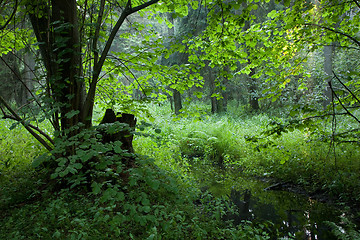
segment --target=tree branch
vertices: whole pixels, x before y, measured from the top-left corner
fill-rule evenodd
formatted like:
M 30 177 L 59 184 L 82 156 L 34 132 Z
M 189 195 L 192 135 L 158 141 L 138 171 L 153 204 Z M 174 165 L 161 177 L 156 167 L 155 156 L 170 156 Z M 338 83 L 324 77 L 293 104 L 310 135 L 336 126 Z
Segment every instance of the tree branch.
M 358 7 L 359 9 L 360 7 L 360 5 L 358 1 L 357 0 L 353 0 L 353 1 Z
M 98 17 L 96 25 L 95 34 L 93 40 L 93 44 L 94 62 L 94 66 L 97 64 L 98 60 L 98 55 L 97 44 L 99 37 L 101 25 L 102 20 L 104 11 L 105 1 L 106 0 L 101 0 L 99 14 L 98 12 Z
M 84 107 L 83 119 L 91 116 L 93 107 L 96 89 L 97 84 L 101 70 L 106 59 L 108 53 L 115 37 L 119 29 L 122 25 L 125 20 L 128 16 L 149 6 L 158 2 L 160 0 L 152 0 L 136 7 L 132 8 L 131 5 L 131 0 L 128 1 L 123 11 L 114 27 L 111 32 L 105 46 L 100 58 L 98 62 L 94 64 L 93 75 L 92 80 L 90 84 Z
M 0 56 L 0 58 L 9 69 L 16 77 L 26 89 L 31 95 L 33 97 L 37 104 L 40 108 L 40 109 L 42 108 L 41 104 L 37 101 L 35 97 L 31 91 L 21 78 L 8 63 L 4 60 L 2 56 Z M 13 55 L 15 56 L 14 53 Z
M 51 146 L 38 134 L 30 127 L 24 121 L 7 103 L 0 95 L 0 103 L 2 103 L 5 107 L 13 116 L 16 121 L 20 122 L 31 135 L 37 140 L 49 151 L 53 150 Z
M 335 77 L 344 88 L 352 95 L 354 99 L 356 99 L 359 104 L 360 102 L 360 101 L 354 93 L 345 85 L 335 73 L 333 70 L 333 73 Z
M 39 128 L 33 125 L 28 123 L 27 126 L 28 126 L 33 129 L 37 131 L 40 134 L 46 138 L 51 144 L 55 144 L 54 140 L 47 134 Z M 15 117 L 10 115 L 7 115 L 4 113 L 3 112 L 4 116 L 3 118 L 7 119 L 11 119 L 16 121 L 20 121 Z
M 350 39 L 360 47 L 360 42 L 355 38 L 347 34 L 342 32 L 335 29 L 330 28 L 325 26 L 317 25 L 319 24 L 310 23 L 306 23 L 303 25 L 308 26 L 313 26 L 327 30 L 344 36 Z
M 360 123 L 360 120 L 355 116 L 345 107 L 341 101 L 342 100 L 338 97 L 333 88 L 331 82 L 329 82 L 329 85 L 331 90 L 336 98 L 339 102 L 342 107 L 346 112 L 349 115 L 353 118 L 359 123 Z
M 143 9 L 147 8 L 147 7 L 152 5 L 160 1 L 158 0 L 152 0 L 136 7 L 132 8 L 131 9 L 130 14 L 134 13 Z
M 15 3 L 14 9 L 11 15 L 8 20 L 7 20 L 3 26 L 0 26 L 0 30 L 1 30 L 5 29 L 8 24 L 9 24 L 11 20 L 14 16 L 17 10 L 18 2 L 18 0 L 16 0 Z

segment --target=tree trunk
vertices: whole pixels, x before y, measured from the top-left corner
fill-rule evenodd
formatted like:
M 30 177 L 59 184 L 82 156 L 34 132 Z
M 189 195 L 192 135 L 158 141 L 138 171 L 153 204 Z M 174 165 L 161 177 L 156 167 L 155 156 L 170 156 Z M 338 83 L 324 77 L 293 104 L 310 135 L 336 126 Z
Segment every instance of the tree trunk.
M 209 83 L 209 87 L 210 93 L 209 95 L 211 103 L 211 113 L 215 113 L 218 112 L 218 103 L 216 97 L 212 96 L 215 92 L 215 83 L 214 78 L 212 73 L 212 69 L 210 67 L 206 67 L 208 68 L 208 76 L 207 78 Z
M 257 93 L 257 89 L 256 82 L 252 77 L 254 75 L 255 75 L 256 70 L 255 68 L 251 68 L 251 71 L 247 77 L 249 94 L 249 104 L 251 108 L 251 109 L 256 111 L 259 110 L 259 106 Z M 246 22 L 245 20 L 244 31 L 247 31 L 249 28 L 250 30 L 250 22 L 248 19 Z M 247 7 L 247 5 L 246 1 L 242 3 L 244 7 Z M 248 60 L 248 65 L 252 64 L 251 63 L 251 61 L 249 58 Z M 250 55 L 248 50 L 248 55 Z
M 43 44 L 39 45 L 44 64 L 47 71 L 47 84 L 49 89 L 48 93 L 50 98 L 54 100 L 54 105 L 60 106 L 60 112 L 56 113 L 55 118 L 60 118 L 60 129 L 63 135 L 68 129 L 85 120 L 79 118 L 84 97 L 84 83 L 82 79 L 82 71 L 81 48 L 78 25 L 77 5 L 75 0 L 51 0 L 51 7 L 47 5 L 47 1 L 43 1 L 42 4 L 37 4 L 33 6 L 34 13 L 30 13 L 30 18 L 37 40 Z M 75 135 L 78 131 L 70 131 L 69 136 Z M 49 16 L 41 11 L 51 12 Z M 52 24 L 52 28 L 49 29 L 48 23 Z M 39 7 L 45 7 L 41 10 Z
M 20 99 L 21 105 L 25 105 L 30 97 L 30 93 L 33 89 L 33 83 L 35 67 L 35 60 L 34 60 L 32 55 L 28 53 L 24 53 L 23 58 L 24 65 L 24 69 L 22 72 L 22 79 L 23 81 L 21 89 L 21 101 Z
M 181 111 L 182 107 L 181 95 L 179 91 L 175 89 L 172 89 L 173 93 L 173 97 L 174 109 L 175 114 L 178 115 L 180 114 L 180 109 Z M 173 28 L 168 28 L 168 34 L 170 38 L 174 37 L 175 35 L 175 26 L 171 27 Z M 167 16 L 168 21 L 174 25 L 174 20 L 171 12 Z M 173 61 L 169 64 L 172 65 L 176 63 Z M 175 58 L 173 55 L 172 58 Z
M 324 46 L 323 53 L 324 51 L 324 70 L 326 75 L 326 79 L 324 91 L 324 99 L 323 104 L 324 108 L 328 106 L 331 103 L 332 99 L 332 93 L 329 84 L 330 81 L 331 83 L 333 72 L 333 66 L 332 62 L 333 58 L 333 54 L 334 46 L 332 45 L 328 45 L 330 46 Z
M 133 131 L 135 131 L 136 121 L 135 115 L 131 114 L 123 113 L 119 113 L 115 114 L 115 112 L 111 109 L 107 109 L 103 118 L 100 124 L 113 123 L 117 122 L 122 123 L 124 123 L 128 125 L 128 127 L 123 127 L 125 128 L 121 131 L 114 133 L 110 134 L 103 132 L 102 131 L 103 139 L 103 143 L 109 143 L 113 142 L 118 141 L 122 142 L 122 149 L 125 150 L 130 153 L 134 153 L 133 144 L 132 146 L 133 136 Z M 116 116 L 118 115 L 122 115 L 120 117 Z
M 60 92 L 55 92 L 55 97 L 62 106 L 60 107 L 61 111 L 61 124 L 62 130 L 66 130 L 78 124 L 83 119 L 79 119 L 79 114 L 82 109 L 81 106 L 84 98 L 83 93 L 84 84 L 82 78 L 82 68 L 80 40 L 78 25 L 76 0 L 53 0 L 52 5 L 53 17 L 55 22 L 61 22 L 56 26 L 60 28 L 59 32 L 54 31 L 55 37 L 55 44 L 57 48 L 54 52 L 56 61 L 60 62 L 57 67 L 56 75 L 57 79 L 52 82 L 55 84 L 64 84 L 64 86 Z M 71 117 L 66 115 L 74 110 L 79 112 Z M 65 41 L 65 47 L 63 45 Z
M 54 112 L 53 117 L 54 126 L 60 133 L 60 137 L 73 137 L 83 129 L 92 127 L 92 117 L 97 85 L 99 81 L 99 77 L 111 46 L 119 29 L 128 16 L 158 2 L 158 0 L 151 0 L 132 8 L 132 1 L 127 1 L 116 23 L 112 28 L 103 48 L 98 49 L 97 45 L 99 41 L 101 28 L 104 21 L 103 15 L 106 8 L 106 0 L 99 1 L 94 7 L 98 9 L 97 22 L 93 21 L 95 30 L 90 34 L 91 44 L 91 51 L 82 50 L 83 43 L 80 40 L 80 34 L 86 34 L 80 28 L 78 21 L 79 9 L 76 0 L 39 0 L 28 4 L 27 10 L 37 41 L 42 44 L 38 44 L 47 75 L 46 78 L 46 93 L 51 102 L 52 109 L 47 109 L 51 112 Z M 85 51 L 92 64 L 91 76 L 86 76 L 89 83 L 87 93 L 85 90 L 85 77 L 83 76 L 82 57 Z M 68 156 L 76 153 L 76 143 L 66 149 L 64 154 Z
M 259 106 L 257 92 L 256 81 L 251 77 L 255 74 L 255 70 L 256 69 L 252 68 L 250 74 L 248 75 L 249 89 L 249 102 L 251 109 L 255 111 L 259 110 L 260 107 Z
M 223 85 L 225 86 L 225 90 L 221 92 L 222 94 L 223 99 L 222 101 L 223 111 L 225 112 L 227 111 L 227 107 L 229 98 L 230 91 L 229 86 L 229 81 L 228 77 L 230 72 L 230 70 L 229 66 L 224 66 L 225 74 L 226 74 L 223 78 Z
M 214 115 L 214 113 L 219 113 L 224 112 L 224 100 L 223 98 L 221 89 L 220 89 L 216 86 L 215 77 L 216 77 L 213 73 L 211 68 L 209 66 L 208 71 L 208 77 L 210 93 L 211 105 L 211 111 Z M 213 94 L 217 94 L 218 96 L 219 92 L 222 98 L 220 98 L 217 96 L 212 96 Z
M 175 114 L 178 115 L 180 114 L 180 109 L 181 111 L 182 107 L 181 95 L 179 91 L 175 89 L 173 89 L 173 93 L 174 105 Z

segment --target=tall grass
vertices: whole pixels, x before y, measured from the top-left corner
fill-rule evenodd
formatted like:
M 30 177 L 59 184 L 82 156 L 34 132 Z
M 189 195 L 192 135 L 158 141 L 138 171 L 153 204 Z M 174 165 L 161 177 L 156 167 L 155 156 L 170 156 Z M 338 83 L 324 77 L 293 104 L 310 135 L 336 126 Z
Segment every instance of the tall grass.
M 321 136 L 326 131 L 329 135 L 332 127 L 325 122 L 321 135 L 305 129 L 284 133 L 277 137 L 271 137 L 272 145 L 265 145 L 260 142 L 249 142 L 245 140 L 246 136 L 258 135 L 267 128 L 272 119 L 269 115 L 265 114 L 250 115 L 245 112 L 244 108 L 231 106 L 230 113 L 217 115 L 206 114 L 205 110 L 201 116 L 188 113 L 187 118 L 179 118 L 172 115 L 169 108 L 156 106 L 151 107 L 154 120 L 154 126 L 161 128 L 162 132 L 154 139 L 137 138 L 137 149 L 142 153 L 148 153 L 156 159 L 160 165 L 168 165 L 172 162 L 183 165 L 193 165 L 206 164 L 226 168 L 237 169 L 251 175 L 271 177 L 283 181 L 290 181 L 303 186 L 310 192 L 326 192 L 343 200 L 356 201 L 360 200 L 360 182 L 358 178 L 360 171 L 360 151 L 357 145 L 351 144 L 339 144 L 334 146 L 321 140 Z M 343 120 L 338 127 L 344 126 L 349 127 L 350 123 Z
M 33 158 L 39 155 L 43 150 L 42 146 L 26 131 L 21 127 L 23 126 L 18 126 L 11 130 L 13 123 L 11 120 L 0 120 L 0 171 L 13 170 L 11 169 L 27 165 L 32 162 Z

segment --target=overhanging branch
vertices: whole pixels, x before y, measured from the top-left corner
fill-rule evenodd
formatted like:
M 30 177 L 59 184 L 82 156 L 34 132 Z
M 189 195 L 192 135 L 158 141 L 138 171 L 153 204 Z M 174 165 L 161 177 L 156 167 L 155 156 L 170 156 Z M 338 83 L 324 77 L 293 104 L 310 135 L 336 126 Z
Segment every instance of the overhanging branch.
M 55 144 L 54 140 L 47 134 L 39 128 L 31 124 L 27 123 L 27 127 L 28 126 L 33 129 L 37 131 L 40 135 L 44 136 L 51 144 Z M 4 114 L 4 118 L 7 119 L 11 119 L 17 121 L 19 121 L 16 117 L 2 113 Z M 24 120 L 19 120 L 22 121 Z
M 303 25 L 308 26 L 313 26 L 327 30 L 341 35 L 346 37 L 350 39 L 356 44 L 360 47 L 360 42 L 355 38 L 351 36 L 350 35 L 335 29 L 330 28 L 325 26 L 317 25 L 319 24 L 310 23 L 306 23 Z
M 344 88 L 352 95 L 354 99 L 356 99 L 359 104 L 360 102 L 360 101 L 354 93 L 344 84 L 336 74 L 333 70 L 333 73 L 335 77 Z
M 349 111 L 344 105 L 339 97 L 335 92 L 332 86 L 331 82 L 329 82 L 329 85 L 332 92 L 336 98 L 339 102 L 342 107 L 346 112 L 349 115 L 353 118 L 359 123 L 360 123 L 360 120 Z
M 17 10 L 18 4 L 18 0 L 16 0 L 15 3 L 14 9 L 11 15 L 8 20 L 3 24 L 5 25 L 0 26 L 0 30 L 1 30 L 5 29 L 10 22 L 11 20 L 14 16 Z
M 357 0 L 353 0 L 353 1 L 358 7 L 359 9 L 360 7 L 360 5 L 358 1 Z
M 47 142 L 38 134 L 27 124 L 24 121 L 7 103 L 0 95 L 0 103 L 4 105 L 7 110 L 13 115 L 13 119 L 21 123 L 30 134 L 37 140 L 49 151 L 53 150 L 49 143 Z

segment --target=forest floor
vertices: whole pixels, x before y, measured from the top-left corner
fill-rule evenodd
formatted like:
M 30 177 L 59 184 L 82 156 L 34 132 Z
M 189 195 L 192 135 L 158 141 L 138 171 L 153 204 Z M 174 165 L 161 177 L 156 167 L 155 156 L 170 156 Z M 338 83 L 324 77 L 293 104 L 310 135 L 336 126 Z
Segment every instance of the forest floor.
M 44 149 L 20 127 L 8 131 L 12 123 L 1 121 L 1 131 L 4 137 L 1 142 L 0 191 L 2 226 L 0 230 L 0 236 L 13 236 L 7 239 L 26 239 L 26 235 L 63 239 L 89 238 L 102 235 L 106 229 L 109 237 L 124 236 L 130 240 L 134 236 L 160 236 L 164 239 L 171 239 L 169 234 L 176 235 L 180 239 L 190 233 L 201 237 L 234 235 L 234 239 L 254 239 L 255 235 L 262 239 L 269 239 L 266 225 L 244 225 L 236 227 L 224 224 L 214 211 L 224 211 L 227 202 L 209 197 L 201 206 L 202 215 L 199 216 L 193 205 L 199 198 L 210 179 L 214 180 L 214 185 L 229 184 L 228 192 L 237 180 L 236 174 L 256 180 L 256 184 L 260 186 L 260 182 L 266 183 L 267 192 L 285 191 L 298 194 L 345 209 L 347 214 L 341 226 L 334 222 L 333 229 L 346 229 L 346 236 L 352 238 L 360 236 L 359 225 L 354 224 L 360 219 L 359 203 L 360 199 L 360 150 L 356 144 L 338 144 L 335 148 L 324 139 L 324 132 L 311 132 L 307 128 L 284 132 L 280 136 L 266 138 L 261 135 L 278 116 L 267 114 L 248 114 L 242 109 L 230 108 L 229 113 L 220 115 L 209 115 L 205 109 L 198 108 L 191 110 L 181 118 L 172 115 L 170 108 L 152 105 L 150 112 L 152 118 L 138 117 L 149 123 L 139 127 L 134 142 L 136 154 L 148 156 L 133 173 L 133 181 L 125 192 L 116 185 L 102 185 L 102 188 L 92 185 L 92 191 L 86 196 L 74 195 L 69 191 L 53 194 L 46 192 L 41 201 L 27 201 L 39 193 L 42 179 L 31 166 L 33 159 L 44 153 Z M 118 196 L 121 202 L 112 202 L 111 209 L 104 206 L 107 201 L 112 201 L 113 196 Z M 153 227 L 145 230 L 140 227 L 145 223 Z M 133 195 L 127 195 L 131 188 L 135 191 Z M 29 219 L 34 222 L 30 225 L 24 219 Z M 232 180 L 227 183 L 227 172 Z M 328 124 L 324 123 L 323 129 L 328 129 Z M 186 215 L 182 209 L 189 209 Z M 103 193 L 98 189 L 108 189 Z M 119 204 L 127 209 L 118 208 Z M 140 216 L 134 220 L 134 214 Z
M 280 121 L 278 116 L 267 114 L 254 114 L 248 115 L 242 109 L 230 108 L 227 114 L 218 115 L 194 114 L 188 113 L 188 117 L 180 119 L 172 117 L 168 108 L 154 106 L 154 112 L 155 118 L 154 127 L 162 130 L 155 139 L 139 139 L 140 152 L 145 154 L 146 152 L 156 159 L 160 166 L 166 166 L 170 155 L 176 164 L 187 167 L 196 165 L 205 162 L 223 169 L 234 169 L 252 177 L 272 182 L 273 189 L 284 190 L 301 194 L 316 200 L 348 209 L 349 216 L 360 226 L 360 163 L 360 150 L 356 143 L 342 144 L 336 144 L 329 142 L 325 134 L 331 135 L 330 123 L 326 122 L 321 123 L 320 130 L 312 130 L 306 127 L 283 132 L 279 135 L 264 137 L 261 133 L 269 131 L 271 123 L 275 120 Z M 344 120 L 339 120 L 338 129 L 353 124 Z M 193 109 L 198 113 L 207 113 L 204 109 Z

